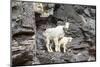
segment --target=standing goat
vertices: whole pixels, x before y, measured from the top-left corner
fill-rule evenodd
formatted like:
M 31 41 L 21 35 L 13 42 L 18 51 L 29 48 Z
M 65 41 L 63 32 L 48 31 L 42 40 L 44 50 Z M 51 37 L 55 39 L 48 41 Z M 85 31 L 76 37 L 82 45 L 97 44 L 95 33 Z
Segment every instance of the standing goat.
M 58 40 L 63 37 L 64 37 L 65 34 L 63 28 L 68 29 L 69 27 L 69 23 L 67 21 L 64 26 L 62 26 L 60 25 L 54 28 L 50 28 L 46 29 L 44 33 L 43 34 L 46 38 L 46 45 L 48 52 L 53 52 L 53 51 L 50 44 L 50 40 L 53 40 L 55 45 L 55 51 L 61 52 L 60 51 L 59 47 L 60 49 L 60 47 L 58 43 Z
M 59 51 L 62 44 L 63 48 L 63 51 L 66 52 L 67 46 L 66 45 L 70 42 L 71 42 L 73 38 L 71 37 L 63 37 L 59 42 Z

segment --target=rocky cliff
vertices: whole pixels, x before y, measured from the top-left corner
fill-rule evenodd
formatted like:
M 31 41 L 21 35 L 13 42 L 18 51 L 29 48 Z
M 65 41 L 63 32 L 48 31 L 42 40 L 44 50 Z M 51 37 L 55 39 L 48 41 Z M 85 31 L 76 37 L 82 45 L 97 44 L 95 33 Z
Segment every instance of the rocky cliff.
M 95 61 L 96 59 L 96 8 L 95 6 L 87 5 L 80 5 L 62 4 L 57 4 L 43 3 L 38 3 L 34 5 L 34 2 L 14 1 L 12 1 L 11 8 L 11 51 L 12 65 L 16 66 L 17 65 L 27 65 L 42 64 L 46 64 L 63 63 L 82 62 Z M 47 50 L 46 46 L 45 37 L 43 36 L 43 32 L 48 28 L 52 28 L 57 26 L 58 25 L 64 25 L 64 21 L 65 23 L 67 20 L 70 24 L 68 31 L 67 32 L 65 28 L 64 30 L 65 32 L 65 36 L 69 36 L 74 38 L 68 47 L 68 48 L 66 53 L 62 52 L 55 52 L 55 51 L 54 47 L 55 47 L 52 43 L 52 48 L 54 51 L 54 52 L 49 53 Z M 37 10 L 42 10 L 40 11 L 36 11 L 37 8 L 40 8 Z M 42 4 L 43 7 L 40 6 L 40 4 Z M 61 50 L 63 49 L 62 47 Z M 37 7 L 38 6 L 40 7 Z

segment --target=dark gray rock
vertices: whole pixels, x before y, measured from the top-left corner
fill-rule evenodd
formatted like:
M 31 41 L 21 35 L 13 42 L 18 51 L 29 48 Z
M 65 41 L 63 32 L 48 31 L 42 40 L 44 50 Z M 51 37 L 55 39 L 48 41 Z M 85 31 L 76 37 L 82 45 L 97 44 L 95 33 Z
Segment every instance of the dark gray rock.
M 91 16 L 90 12 L 88 8 L 86 8 L 85 10 L 84 8 L 84 13 L 90 17 Z
M 70 46 L 74 49 L 80 49 L 89 48 L 90 47 L 88 43 L 81 43 L 77 44 L 79 43 L 74 43 L 74 44 Z
M 32 61 L 33 55 L 31 54 L 33 53 L 29 54 L 31 52 L 22 51 L 23 52 L 19 52 L 19 53 L 12 56 L 12 60 L 14 61 L 12 61 L 14 66 L 23 65 L 25 65 L 26 62 L 31 61 Z M 29 65 L 33 64 L 31 63 L 32 64 L 27 64 Z
M 81 37 L 82 39 L 83 35 L 83 34 L 79 27 L 80 25 L 77 23 L 70 23 L 70 25 L 68 31 L 65 30 L 65 33 L 70 36 L 74 38 L 80 37 L 79 38 Z M 69 32 L 69 33 L 68 34 L 68 32 Z
M 12 52 L 17 51 L 21 51 L 26 49 L 25 46 L 18 46 L 16 47 L 12 47 Z
M 45 64 L 54 63 L 62 63 L 67 61 L 64 61 L 63 57 L 64 59 L 64 54 L 60 52 L 56 52 L 48 53 L 40 51 L 40 53 L 38 50 L 37 55 L 37 56 L 41 64 Z
M 88 51 L 83 51 L 75 55 L 73 55 L 73 57 L 75 60 L 75 62 L 88 61 L 89 56 Z
M 80 44 L 83 40 L 83 38 L 74 38 L 71 43 L 70 47 L 74 47 L 73 48 L 76 46 L 80 45 Z
M 46 47 L 45 44 L 46 46 L 45 37 L 42 35 L 43 31 L 37 31 L 36 38 L 37 49 L 44 50 L 46 49 Z
M 73 18 L 77 23 L 81 23 L 82 21 L 82 19 L 81 18 L 71 5 L 54 5 L 59 7 L 55 7 L 56 9 L 54 12 L 54 16 L 59 19 L 62 20 L 66 20 L 68 18 Z
M 84 7 L 80 5 L 81 6 L 77 5 L 74 5 L 73 7 L 75 11 L 79 14 L 84 14 Z
M 95 20 L 90 18 L 86 18 L 87 23 L 85 23 L 83 28 L 85 31 L 89 31 L 94 35 L 95 35 L 94 31 L 95 33 Z
M 12 31 L 12 35 L 14 36 L 18 35 L 22 35 L 23 33 L 33 35 L 34 34 L 34 30 L 25 28 L 19 27 L 15 28 L 13 28 Z
M 22 26 L 31 28 L 35 27 L 35 15 L 33 11 L 31 10 L 33 9 L 32 2 L 27 2 L 29 3 L 25 2 L 24 2 L 22 6 L 22 9 L 24 9 L 22 14 L 23 16 L 22 23 L 23 21 Z
M 92 9 L 91 7 L 90 12 L 92 17 L 96 18 L 96 9 Z
M 25 8 L 25 5 L 30 6 L 32 6 L 32 3 L 27 3 L 24 5 L 22 4 L 25 2 L 20 2 L 12 1 L 12 14 L 11 18 L 12 16 L 12 21 L 11 25 L 12 31 L 11 29 L 12 35 L 11 34 L 12 38 L 12 42 L 11 44 L 12 48 L 11 46 L 12 56 L 12 64 L 13 66 L 26 65 L 32 65 L 32 61 L 35 59 L 33 59 L 35 51 L 35 39 L 33 37 L 35 33 L 35 22 L 33 21 L 36 21 L 32 18 L 36 18 L 35 17 L 32 11 L 30 10 L 33 8 L 29 7 L 24 9 L 26 10 L 24 12 L 23 9 L 24 6 Z M 29 18 L 30 20 L 32 22 L 29 22 Z M 26 16 L 25 14 L 27 14 L 27 18 Z M 23 7 L 21 6 L 23 5 Z M 27 22 L 24 22 L 25 21 Z

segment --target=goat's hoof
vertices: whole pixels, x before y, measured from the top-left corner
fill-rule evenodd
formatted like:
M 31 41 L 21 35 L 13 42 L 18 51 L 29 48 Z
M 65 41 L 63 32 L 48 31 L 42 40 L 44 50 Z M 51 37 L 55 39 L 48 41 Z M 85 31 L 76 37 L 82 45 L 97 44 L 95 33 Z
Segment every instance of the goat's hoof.
M 50 51 L 47 52 L 54 52 L 50 50 Z
M 55 51 L 58 52 L 62 52 L 60 51 Z
M 54 51 L 50 51 L 48 52 L 52 52 Z
M 66 50 L 64 50 L 64 53 L 66 53 Z

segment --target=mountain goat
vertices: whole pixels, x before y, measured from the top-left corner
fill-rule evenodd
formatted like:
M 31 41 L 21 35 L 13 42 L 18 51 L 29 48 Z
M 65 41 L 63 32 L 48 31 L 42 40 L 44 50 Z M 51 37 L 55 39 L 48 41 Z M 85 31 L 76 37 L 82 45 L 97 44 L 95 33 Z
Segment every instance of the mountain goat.
M 61 50 L 60 49 L 61 44 L 63 46 L 63 50 L 65 53 L 67 48 L 66 45 L 70 42 L 71 42 L 73 38 L 71 37 L 63 37 L 59 42 L 59 48 L 57 49 Z
M 53 52 L 53 51 L 50 44 L 50 40 L 53 40 L 55 45 L 55 51 L 61 52 L 60 51 L 58 41 L 60 38 L 64 37 L 65 34 L 63 28 L 68 29 L 69 27 L 69 23 L 67 21 L 64 26 L 62 26 L 60 25 L 54 28 L 49 28 L 44 31 L 46 32 L 43 32 L 43 34 L 46 38 L 46 45 L 48 52 Z

